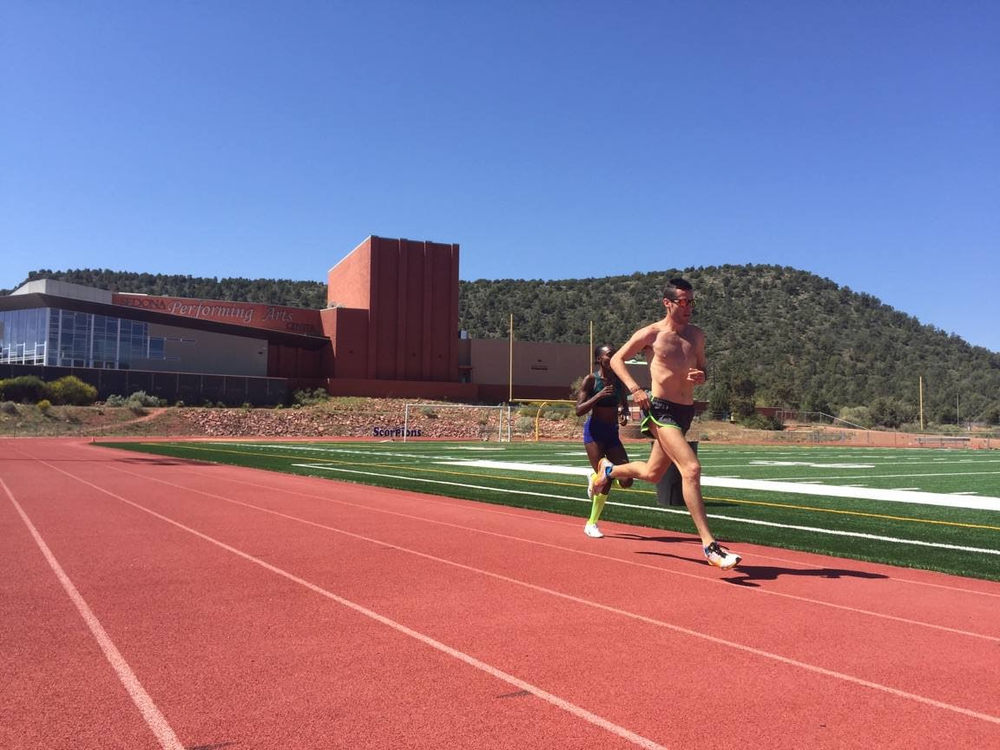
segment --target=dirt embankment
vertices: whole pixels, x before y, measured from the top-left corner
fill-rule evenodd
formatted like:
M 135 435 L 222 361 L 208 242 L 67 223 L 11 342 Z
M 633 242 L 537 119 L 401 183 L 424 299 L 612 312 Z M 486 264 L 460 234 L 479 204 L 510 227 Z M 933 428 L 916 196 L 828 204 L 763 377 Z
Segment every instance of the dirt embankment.
M 406 432 L 408 439 L 496 440 L 499 435 L 517 440 L 581 440 L 582 420 L 569 412 L 549 409 L 540 414 L 533 406 L 512 412 L 508 427 L 506 413 L 501 427 L 497 409 L 458 408 L 446 403 L 428 403 L 406 409 L 406 401 L 397 399 L 338 398 L 301 408 L 262 409 L 242 408 L 155 408 L 136 413 L 125 407 L 54 407 L 42 413 L 36 406 L 18 405 L 13 413 L 0 413 L 0 434 L 21 436 L 50 435 L 240 438 L 339 438 L 401 440 Z M 697 420 L 688 436 L 703 443 L 833 445 L 864 447 L 937 447 L 1000 448 L 1000 438 L 983 433 L 935 434 L 850 429 L 792 423 L 783 431 L 754 430 L 725 422 Z M 642 440 L 634 423 L 622 430 L 624 440 Z
M 950 448 L 1000 449 L 1000 439 L 987 433 L 945 434 L 917 433 L 894 431 L 851 429 L 826 425 L 790 424 L 780 431 L 754 430 L 723 422 L 705 421 L 694 424 L 690 434 L 698 436 L 699 440 L 733 444 L 762 444 L 837 445 L 853 447 L 915 447 Z

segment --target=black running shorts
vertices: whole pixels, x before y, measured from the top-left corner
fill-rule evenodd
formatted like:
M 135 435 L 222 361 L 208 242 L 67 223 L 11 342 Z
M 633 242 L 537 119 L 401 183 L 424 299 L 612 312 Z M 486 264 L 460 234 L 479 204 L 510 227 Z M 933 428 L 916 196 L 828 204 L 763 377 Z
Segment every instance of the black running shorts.
M 681 430 L 682 434 L 686 434 L 693 420 L 695 413 L 695 404 L 680 404 L 657 398 L 652 398 L 649 411 L 643 409 L 640 430 L 645 437 L 656 439 L 650 425 L 654 424 L 658 427 L 667 427 Z

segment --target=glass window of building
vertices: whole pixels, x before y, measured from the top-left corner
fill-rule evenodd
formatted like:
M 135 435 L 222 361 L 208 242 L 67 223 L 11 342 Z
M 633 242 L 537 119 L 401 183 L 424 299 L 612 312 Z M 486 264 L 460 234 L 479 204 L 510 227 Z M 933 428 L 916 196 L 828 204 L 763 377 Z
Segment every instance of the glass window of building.
M 117 369 L 134 367 L 137 360 L 165 360 L 165 339 L 161 337 L 150 337 L 147 323 L 88 313 L 56 309 L 38 308 L 0 312 L 0 363 L 70 367 L 93 367 L 105 369 Z
M 47 310 L 43 308 L 38 309 L 18 310 L 0 312 L 0 362 L 11 364 L 23 364 L 28 365 L 45 363 L 46 332 L 47 328 Z

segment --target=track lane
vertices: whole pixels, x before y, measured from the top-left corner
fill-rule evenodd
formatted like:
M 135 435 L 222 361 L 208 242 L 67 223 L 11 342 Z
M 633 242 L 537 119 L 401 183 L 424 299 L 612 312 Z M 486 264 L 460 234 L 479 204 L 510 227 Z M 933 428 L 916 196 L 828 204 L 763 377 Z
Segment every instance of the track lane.
M 973 633 L 954 633 L 931 630 L 912 622 L 888 622 L 872 632 L 866 614 L 847 610 L 837 620 L 813 619 L 825 613 L 803 612 L 801 601 L 783 601 L 770 606 L 738 609 L 739 599 L 728 600 L 741 621 L 741 636 L 735 646 L 744 646 L 899 689 L 943 701 L 956 702 L 986 713 L 993 708 L 994 693 L 982 689 L 980 678 L 989 680 L 989 663 L 982 660 L 983 648 L 998 645 L 1000 638 L 975 638 Z M 706 602 L 701 592 L 707 580 L 688 575 L 667 590 L 661 607 L 635 601 L 635 593 L 653 590 L 646 570 L 633 577 L 623 576 L 611 587 L 604 572 L 598 569 L 588 589 L 580 578 L 576 561 L 562 556 L 551 557 L 551 545 L 531 546 L 525 552 L 517 546 L 518 538 L 508 535 L 511 546 L 477 548 L 461 535 L 444 534 L 433 551 L 433 557 L 522 581 L 524 570 L 544 570 L 551 580 L 542 582 L 560 592 L 571 591 L 575 595 L 644 616 L 658 618 L 680 628 L 691 629 L 710 638 L 729 640 L 728 625 L 717 616 L 714 607 L 725 606 L 726 596 Z M 403 549 L 425 548 L 430 535 L 422 528 L 419 519 L 411 517 L 408 527 L 385 527 L 373 518 L 365 531 Z M 669 555 L 674 561 L 697 567 L 714 577 L 717 573 L 699 561 L 697 546 L 678 536 L 678 546 L 687 546 L 687 553 Z M 967 680 L 956 684 L 952 677 L 956 664 L 965 664 Z M 873 650 L 891 660 L 892 670 L 886 670 L 882 660 L 870 658 Z M 340 518 L 327 527 L 334 533 L 345 534 Z M 387 541 L 386 533 L 398 528 L 397 535 Z M 268 503 L 270 489 L 258 501 Z M 868 576 L 867 580 L 883 581 L 880 576 Z M 237 503 L 251 500 L 243 494 Z M 933 684 L 940 694 L 928 689 Z M 624 595 L 615 600 L 618 589 Z
M 266 538 L 257 547 L 259 566 L 97 490 L 85 485 L 70 504 L 71 508 L 101 508 L 97 518 L 87 511 L 75 517 L 64 504 L 22 486 L 18 491 L 41 531 L 55 540 L 52 545 L 132 662 L 189 746 L 309 747 L 547 747 L 553 731 L 581 747 L 658 747 L 619 736 L 549 702 L 535 700 L 520 686 L 503 683 L 496 674 L 476 670 L 392 628 L 331 602 L 289 577 L 275 576 L 262 558 L 276 553 Z M 113 491 L 148 499 L 153 488 L 118 483 Z M 104 467 L 67 462 L 70 472 L 92 471 L 107 478 Z
M 472 649 L 480 649 L 498 663 L 508 664 L 595 705 L 613 706 L 619 715 L 635 718 L 632 726 L 647 726 L 684 745 L 707 739 L 695 727 L 726 714 L 735 741 L 759 715 L 771 722 L 776 694 L 788 721 L 803 722 L 820 704 L 828 717 L 828 726 L 816 730 L 815 746 L 830 746 L 823 739 L 844 737 L 830 729 L 860 731 L 857 700 L 845 689 L 842 713 L 829 708 L 840 701 L 839 687 L 829 690 L 814 676 L 789 678 L 787 665 L 764 665 L 750 652 L 734 655 L 731 648 L 705 642 L 690 644 L 675 631 L 665 637 L 660 626 L 622 624 L 623 615 L 572 602 L 552 604 L 552 594 L 511 592 L 509 581 L 481 583 L 482 574 L 470 571 L 444 572 L 395 557 L 413 557 L 396 549 L 373 554 L 370 542 L 356 539 L 331 543 L 327 529 L 302 531 L 301 523 L 273 517 L 262 523 L 230 503 L 210 502 L 203 490 L 186 495 L 179 485 L 188 481 L 174 464 L 128 461 L 125 470 L 164 474 L 177 486 L 166 494 L 161 480 L 145 486 L 142 500 L 191 515 L 200 527 L 230 533 L 266 555 L 279 555 L 322 578 L 323 570 L 306 560 L 314 546 L 329 555 L 328 566 L 354 566 L 357 586 L 337 580 L 353 594 L 391 605 L 395 614 Z M 567 552 L 546 548 L 523 554 L 515 541 L 484 542 L 484 533 L 462 533 L 453 526 L 430 531 L 414 519 L 400 518 L 387 524 L 386 515 L 339 507 L 333 512 L 309 498 L 292 501 L 276 476 L 221 467 L 194 470 L 214 492 L 229 482 L 231 496 L 250 499 L 253 491 L 245 485 L 232 489 L 232 478 L 249 476 L 259 487 L 257 501 L 295 505 L 295 512 L 351 525 L 352 532 L 379 530 L 398 536 L 398 547 L 422 545 L 423 554 L 438 553 L 442 560 L 469 560 L 505 575 L 528 569 L 546 581 L 603 602 L 622 591 L 624 611 L 638 609 L 633 593 L 662 589 L 664 572 L 647 565 L 609 576 L 607 559 L 595 556 L 581 574 L 579 560 L 566 564 Z M 686 553 L 655 561 L 704 572 L 671 578 L 670 587 L 679 589 L 673 599 L 644 604 L 653 614 L 667 610 L 664 621 L 673 624 L 686 618 L 710 623 L 714 594 L 738 602 L 758 598 L 719 583 L 717 573 Z M 594 545 L 567 523 L 546 523 L 541 534 L 536 513 L 490 515 L 507 533 L 530 534 L 551 542 L 562 524 L 565 537 L 558 540 L 566 547 Z M 374 500 L 391 504 L 392 493 L 374 493 L 365 488 L 291 477 L 298 492 L 304 486 L 330 488 L 333 496 L 362 493 L 355 506 Z M 724 664 L 725 680 L 737 680 L 740 690 L 739 706 L 717 697 L 718 688 L 699 676 L 705 664 Z M 358 560 L 371 558 L 383 565 L 391 560 L 400 585 L 378 588 L 386 569 L 373 563 L 371 572 L 357 570 Z M 891 700 L 873 710 L 865 704 L 865 723 L 878 713 L 911 715 L 919 727 L 920 710 L 896 707 Z M 458 502 L 444 514 L 468 524 L 486 514 L 468 511 L 475 504 Z M 298 550 L 283 550 L 275 543 L 276 530 L 286 529 L 286 521 L 301 528 L 284 532 L 300 541 Z M 94 479 L 111 480 L 109 466 L 68 460 L 71 471 L 95 469 Z M 455 592 L 456 602 L 433 602 L 442 587 Z M 785 747 L 776 729 L 757 728 L 762 735 Z M 404 492 L 394 504 L 412 506 L 415 496 Z M 476 628 L 455 628 L 454 618 L 475 622 Z M 665 546 L 698 548 L 688 542 L 660 542 Z M 967 727 L 962 736 L 976 737 L 977 729 Z M 615 544 L 642 545 L 646 543 L 618 539 Z M 879 732 L 869 728 L 864 735 L 873 739 Z M 980 727 L 984 740 L 996 735 Z M 580 686 L 582 673 L 589 684 Z M 956 726 L 945 719 L 948 731 Z

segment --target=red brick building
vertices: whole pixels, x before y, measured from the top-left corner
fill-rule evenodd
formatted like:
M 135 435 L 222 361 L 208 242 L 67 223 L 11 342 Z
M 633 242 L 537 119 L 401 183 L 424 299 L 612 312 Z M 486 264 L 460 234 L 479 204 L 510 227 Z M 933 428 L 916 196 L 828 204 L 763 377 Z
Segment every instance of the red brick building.
M 591 369 L 589 346 L 464 339 L 459 333 L 459 245 L 370 236 L 328 272 L 327 308 L 321 311 L 261 304 L 115 293 L 49 280 L 30 282 L 0 300 L 0 379 L 30 372 L 49 380 L 71 373 L 97 386 L 102 397 L 142 390 L 170 400 L 265 404 L 283 402 L 294 389 L 322 387 L 334 395 L 382 396 L 492 403 L 514 399 L 569 399 L 571 383 Z M 649 384 L 645 366 L 634 372 L 639 383 Z

